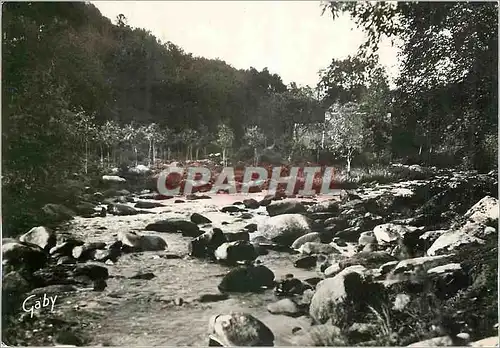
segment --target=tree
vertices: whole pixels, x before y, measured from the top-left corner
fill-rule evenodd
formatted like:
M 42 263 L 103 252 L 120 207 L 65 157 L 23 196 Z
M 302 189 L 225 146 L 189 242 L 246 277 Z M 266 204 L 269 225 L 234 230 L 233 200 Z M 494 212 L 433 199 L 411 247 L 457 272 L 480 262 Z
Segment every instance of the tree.
M 115 161 L 116 151 L 116 146 L 118 145 L 120 138 L 120 127 L 115 121 L 111 121 L 107 120 L 101 127 L 99 132 L 101 140 L 107 148 L 107 160 L 108 166 L 112 164 L 111 160 Z M 101 159 L 102 157 L 102 151 L 101 153 Z
M 89 142 L 96 139 L 96 128 L 94 122 L 94 115 L 87 115 L 84 111 L 80 111 L 75 114 L 76 119 L 77 119 L 76 123 L 76 127 L 77 133 L 82 141 L 84 146 L 84 171 L 86 175 L 88 172 L 89 148 Z
M 446 142 L 442 135 L 446 129 L 465 113 L 476 116 L 470 118 L 471 126 L 476 131 L 462 133 L 468 138 L 467 143 L 474 148 L 469 151 L 470 161 L 475 168 L 485 168 L 482 153 L 489 136 L 496 136 L 498 123 L 498 4 L 494 2 L 397 2 L 326 2 L 324 9 L 330 9 L 335 19 L 342 12 L 349 13 L 359 27 L 363 28 L 367 35 L 367 39 L 360 49 L 360 56 L 373 57 L 377 54 L 379 40 L 383 37 L 396 38 L 401 41 L 401 68 L 400 75 L 396 82 L 397 88 L 393 113 L 399 131 L 416 138 L 423 135 L 407 133 L 407 129 L 417 129 L 417 123 L 429 125 L 433 127 L 425 135 L 428 153 Z M 403 148 L 403 143 L 393 144 L 395 151 Z M 414 142 L 409 141 L 407 145 L 411 147 Z M 415 151 L 421 151 L 421 147 L 417 146 Z M 401 140 L 407 137 L 402 135 Z
M 218 126 L 217 144 L 222 148 L 223 152 L 223 165 L 227 167 L 227 160 L 226 156 L 227 152 L 227 149 L 231 147 L 233 143 L 234 139 L 234 134 L 231 128 L 225 124 L 222 124 Z
M 349 175 L 351 168 L 351 162 L 354 154 L 362 149 L 363 143 L 363 135 L 364 131 L 363 120 L 364 113 L 359 110 L 359 105 L 352 103 L 348 103 L 343 105 L 336 104 L 328 111 L 325 127 L 325 142 L 327 147 L 331 150 L 344 156 L 347 162 L 347 172 Z
M 155 145 L 159 136 L 159 129 L 157 125 L 158 124 L 152 123 L 147 126 L 143 127 L 143 133 L 148 141 L 148 166 L 150 166 L 152 161 L 153 165 L 156 161 L 156 150 Z
M 180 138 L 186 146 L 186 161 L 188 160 L 192 160 L 193 156 L 192 151 L 193 146 L 196 142 L 199 136 L 197 131 L 193 129 L 186 129 L 181 132 L 180 137 Z
M 123 129 L 123 140 L 130 145 L 135 156 L 135 166 L 139 165 L 138 164 L 138 147 L 137 147 L 140 140 L 144 138 L 144 133 L 143 135 L 144 129 L 141 127 L 137 127 L 132 123 L 126 125 Z
M 258 162 L 258 149 L 264 146 L 265 140 L 265 135 L 261 131 L 258 126 L 251 126 L 246 129 L 245 136 L 244 138 L 253 149 L 254 151 L 254 166 L 256 166 Z

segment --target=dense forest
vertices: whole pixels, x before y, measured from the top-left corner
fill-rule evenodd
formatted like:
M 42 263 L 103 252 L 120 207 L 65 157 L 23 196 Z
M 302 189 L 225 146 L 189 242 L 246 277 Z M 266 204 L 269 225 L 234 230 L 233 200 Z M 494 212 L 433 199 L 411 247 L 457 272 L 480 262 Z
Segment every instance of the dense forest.
M 90 175 L 108 167 L 136 163 L 151 164 L 158 160 L 201 158 L 212 152 L 222 152 L 233 160 L 252 161 L 257 152 L 272 145 L 288 160 L 303 159 L 317 161 L 319 152 L 331 154 L 333 159 L 344 158 L 358 165 L 384 164 L 397 161 L 488 170 L 497 165 L 497 72 L 498 32 L 496 3 L 397 3 L 325 3 L 325 14 L 350 13 L 355 22 L 368 33 L 368 41 L 360 49 L 359 55 L 333 61 L 319 74 L 317 87 L 300 87 L 293 83 L 285 85 L 279 75 L 254 69 L 238 70 L 223 61 L 193 56 L 172 42 L 162 42 L 146 29 L 130 27 L 122 14 L 113 22 L 102 15 L 93 4 L 80 2 L 10 2 L 3 5 L 2 153 L 3 217 L 6 229 L 30 226 L 42 204 L 56 201 L 57 187 L 75 173 Z M 377 59 L 378 40 L 384 36 L 402 39 L 401 72 L 394 89 L 390 90 L 387 76 Z M 317 134 L 327 135 L 306 143 L 296 127 L 297 122 Z

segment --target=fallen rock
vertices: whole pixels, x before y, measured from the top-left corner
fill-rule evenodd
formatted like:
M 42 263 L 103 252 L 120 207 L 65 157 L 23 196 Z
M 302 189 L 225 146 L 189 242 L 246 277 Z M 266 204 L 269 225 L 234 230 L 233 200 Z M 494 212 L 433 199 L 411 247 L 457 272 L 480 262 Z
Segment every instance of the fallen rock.
M 230 270 L 224 277 L 218 287 L 219 291 L 224 292 L 255 292 L 259 291 L 263 288 L 270 288 L 274 287 L 274 273 L 268 268 L 262 265 L 255 266 L 251 265 L 252 266 L 243 266 Z
M 117 183 L 122 182 L 126 182 L 126 179 L 122 177 L 114 175 L 103 175 L 102 177 L 102 181 L 105 182 L 112 182 Z
M 239 232 L 230 232 L 224 233 L 224 235 L 226 238 L 228 242 L 239 241 L 250 241 L 250 237 L 249 232 L 245 231 L 241 231 Z
M 494 228 L 473 222 L 467 222 L 462 226 L 455 230 L 451 230 L 440 235 L 434 242 L 427 251 L 427 255 L 432 256 L 444 254 L 448 253 L 463 246 L 474 244 L 484 244 L 484 240 L 487 238 L 488 234 L 497 233 L 497 232 Z
M 312 242 L 321 243 L 321 234 L 317 232 L 312 232 L 298 238 L 292 243 L 291 248 L 296 250 L 300 248 L 301 246 L 307 242 Z
M 48 220 L 53 223 L 57 223 L 73 219 L 76 213 L 71 210 L 63 205 L 59 204 L 47 204 L 42 207 L 42 211 L 47 219 Z
M 221 212 L 228 213 L 240 212 L 242 210 L 238 207 L 233 205 L 229 206 L 226 206 L 220 209 Z
M 135 215 L 139 213 L 139 211 L 134 208 L 129 206 L 125 204 L 108 204 L 108 208 L 107 209 L 108 213 L 109 213 L 113 215 L 122 216 Z
M 372 244 L 377 242 L 377 240 L 373 232 L 372 231 L 368 231 L 366 232 L 362 232 L 359 237 L 358 242 L 359 245 L 363 245 Z
M 292 344 L 295 346 L 309 347 L 314 346 L 335 346 L 339 347 L 348 345 L 346 338 L 342 336 L 342 331 L 336 326 L 328 324 L 324 324 L 320 325 L 315 325 L 311 327 L 306 330 L 300 330 L 291 340 Z
M 45 250 L 48 251 L 56 245 L 56 236 L 54 232 L 50 229 L 42 226 L 38 226 L 31 229 L 31 230 L 19 237 L 19 241 L 27 243 L 36 245 Z
M 391 223 L 387 223 L 385 224 L 379 225 L 374 228 L 373 232 L 378 243 L 382 245 L 389 243 L 395 242 L 400 239 L 405 237 L 406 234 L 418 230 L 418 228 L 413 226 L 408 226 Z
M 478 202 L 465 213 L 464 218 L 476 223 L 487 225 L 492 225 L 496 226 L 499 216 L 499 207 L 498 200 L 495 198 L 490 196 L 486 196 Z
M 96 208 L 96 204 L 95 204 L 88 202 L 80 202 L 79 204 L 74 207 L 77 214 L 83 217 L 91 217 L 95 214 Z
M 164 204 L 157 202 L 139 201 L 134 205 L 135 208 L 144 209 L 150 209 L 164 206 Z
M 159 236 L 151 235 L 140 235 L 134 232 L 118 232 L 118 241 L 124 245 L 130 247 L 131 251 L 142 251 L 140 252 L 149 251 L 161 251 L 167 249 L 167 244 L 165 240 Z
M 199 236 L 203 233 L 196 224 L 190 221 L 178 218 L 173 218 L 171 219 L 158 221 L 154 223 L 148 224 L 145 229 L 148 231 L 164 232 L 169 233 L 182 233 L 183 236 L 191 237 L 195 238 Z
M 377 268 L 386 262 L 395 261 L 396 259 L 395 257 L 384 251 L 376 251 L 366 252 L 365 251 L 355 254 L 348 258 L 345 258 L 339 262 L 341 269 L 343 269 L 352 266 L 361 265 L 369 269 Z
M 311 285 L 300 280 L 296 278 L 291 274 L 289 274 L 284 277 L 278 281 L 276 283 L 274 290 L 275 296 L 287 296 L 302 295 L 306 289 L 312 289 Z
M 248 209 L 255 209 L 259 208 L 260 205 L 259 202 L 254 199 L 250 199 L 252 198 L 243 200 L 243 202 L 244 206 Z
M 302 313 L 298 306 L 294 301 L 289 298 L 286 298 L 273 303 L 272 303 L 267 306 L 267 310 L 272 314 L 280 314 L 294 317 L 302 315 Z
M 335 200 L 330 200 L 322 202 L 312 205 L 306 209 L 308 214 L 323 213 L 330 213 L 337 214 L 339 211 L 339 203 Z
M 102 242 L 94 242 L 92 243 L 86 243 L 80 246 L 77 246 L 73 248 L 72 253 L 72 257 L 77 260 L 84 261 L 86 261 L 92 259 L 94 255 L 93 254 L 95 250 L 100 249 L 104 249 L 106 248 L 106 244 Z
M 270 217 L 274 216 L 286 214 L 305 214 L 306 210 L 303 204 L 299 202 L 293 201 L 274 201 L 265 207 Z
M 285 214 L 272 217 L 259 224 L 258 231 L 262 233 L 263 236 L 275 242 L 285 246 L 291 246 L 296 239 L 306 234 L 311 232 L 308 219 L 302 215 L 298 214 Z
M 301 257 L 294 262 L 294 267 L 299 268 L 309 269 L 310 268 L 316 267 L 317 263 L 317 256 L 315 255 L 311 255 L 309 256 Z
M 380 291 L 376 284 L 373 284 L 365 279 L 366 268 L 361 265 L 348 267 L 332 278 L 328 278 L 318 283 L 315 294 L 312 299 L 309 312 L 314 321 L 319 324 L 324 323 L 331 319 L 333 324 L 342 323 L 344 314 L 341 309 L 347 311 L 355 308 L 347 308 L 349 303 L 353 303 L 358 305 L 376 297 L 376 291 Z M 336 308 L 340 310 L 331 311 L 333 308 Z M 367 293 L 371 293 L 370 297 L 366 296 Z M 342 304 L 346 306 L 338 306 Z
M 249 314 L 237 312 L 235 313 L 214 315 L 210 318 L 209 325 L 209 339 L 215 341 L 222 346 L 274 346 L 274 335 L 270 329 L 262 322 Z
M 233 242 L 226 242 L 221 245 L 216 249 L 214 254 L 216 259 L 225 263 L 234 264 L 241 261 L 254 261 L 258 256 L 255 250 L 253 245 L 248 242 L 244 241 L 235 241 Z
M 327 254 L 326 255 L 335 253 L 338 254 L 341 252 L 330 244 L 317 243 L 313 242 L 306 242 L 298 249 L 300 253 L 307 255 Z
M 190 218 L 191 222 L 195 223 L 196 224 L 203 224 L 212 223 L 212 221 L 204 216 L 196 212 L 192 214 Z
M 227 240 L 223 232 L 219 228 L 215 228 L 211 231 L 205 232 L 201 235 L 190 241 L 188 245 L 189 255 L 195 257 L 215 257 L 214 253 L 217 248 L 227 241 Z
M 401 261 L 397 264 L 392 273 L 396 275 L 397 274 L 411 272 L 414 270 L 421 269 L 426 271 L 429 269 L 448 263 L 449 258 L 453 255 L 443 255 L 439 256 L 430 256 L 414 258 Z
M 2 266 L 10 268 L 14 270 L 36 270 L 42 268 L 48 260 L 48 255 L 43 249 L 36 245 L 28 244 L 22 242 L 10 243 L 2 244 Z M 6 272 L 5 267 L 2 272 Z
M 214 302 L 222 301 L 228 299 L 230 295 L 226 294 L 219 293 L 217 294 L 203 294 L 198 297 L 198 301 L 201 303 Z

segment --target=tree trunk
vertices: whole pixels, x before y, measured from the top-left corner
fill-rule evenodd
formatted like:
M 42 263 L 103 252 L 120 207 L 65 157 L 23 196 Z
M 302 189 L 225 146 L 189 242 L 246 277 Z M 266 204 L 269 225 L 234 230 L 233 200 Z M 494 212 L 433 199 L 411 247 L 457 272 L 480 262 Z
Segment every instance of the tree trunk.
M 152 155 L 151 157 L 152 147 L 152 142 L 153 141 L 149 140 L 148 156 L 148 167 L 152 166 L 151 165 L 151 159 Z
M 88 174 L 88 142 L 89 141 L 85 140 L 85 169 L 84 167 L 85 171 L 85 174 Z
M 352 151 L 348 151 L 347 156 L 347 175 L 350 176 L 351 168 L 352 155 Z
M 100 144 L 100 162 L 102 167 L 104 165 L 104 161 L 103 146 L 104 145 Z
M 171 154 L 171 150 L 170 146 L 168 146 L 167 151 L 167 160 L 170 161 Z
M 197 147 L 195 153 L 195 159 L 198 160 L 199 158 L 199 147 Z
M 153 155 L 153 166 L 155 165 L 156 159 L 156 151 L 155 142 L 153 141 L 152 145 L 153 149 L 152 147 Z
M 257 152 L 257 148 L 255 146 L 254 149 L 254 166 L 257 166 L 258 156 Z
M 138 147 L 134 146 L 135 158 L 135 164 L 136 168 L 138 164 L 138 153 L 137 148 Z
M 225 168 L 226 164 L 226 150 L 227 149 L 223 148 L 223 165 Z

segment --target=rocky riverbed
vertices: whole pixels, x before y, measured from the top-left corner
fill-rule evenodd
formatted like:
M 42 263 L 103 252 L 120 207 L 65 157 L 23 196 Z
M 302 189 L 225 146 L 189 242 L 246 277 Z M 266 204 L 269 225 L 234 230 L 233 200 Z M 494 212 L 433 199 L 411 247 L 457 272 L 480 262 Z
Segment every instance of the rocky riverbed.
M 498 188 L 496 173 L 487 174 L 440 172 L 430 179 L 400 182 L 388 185 L 368 184 L 355 190 L 339 190 L 335 197 L 285 197 L 281 194 L 266 197 L 266 192 L 243 195 L 197 195 L 189 197 L 160 197 L 155 193 L 118 191 L 114 194 L 91 193 L 95 201 L 81 203 L 91 208 L 55 230 L 38 226 L 17 240 L 3 239 L 3 278 L 4 320 L 3 343 L 14 345 L 208 345 L 209 336 L 224 345 L 277 345 L 408 344 L 430 338 L 442 345 L 463 344 L 494 336 L 496 320 L 487 316 L 491 308 L 482 309 L 487 317 L 473 322 L 467 318 L 453 317 L 453 325 L 421 323 L 419 328 L 383 327 L 383 320 L 373 313 L 391 312 L 385 326 L 392 326 L 394 317 L 410 320 L 404 315 L 423 294 L 430 293 L 443 301 L 457 298 L 460 292 L 491 285 L 481 284 L 481 277 L 489 276 L 466 263 L 463 251 L 496 244 L 498 229 Z M 33 317 L 22 309 L 22 303 L 30 294 L 32 303 L 44 295 L 57 296 L 51 313 L 51 306 L 34 310 Z M 225 319 L 223 315 L 242 312 Z M 495 287 L 485 298 L 498 291 Z

